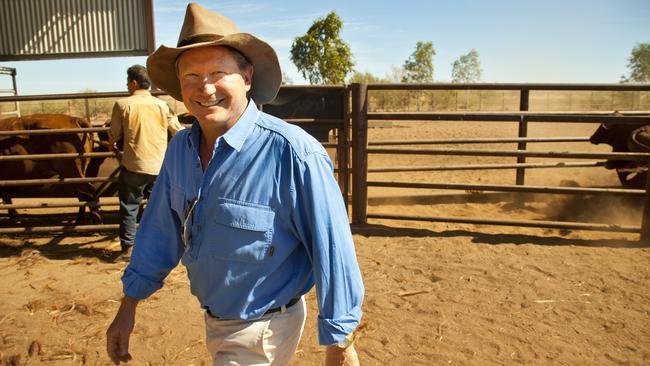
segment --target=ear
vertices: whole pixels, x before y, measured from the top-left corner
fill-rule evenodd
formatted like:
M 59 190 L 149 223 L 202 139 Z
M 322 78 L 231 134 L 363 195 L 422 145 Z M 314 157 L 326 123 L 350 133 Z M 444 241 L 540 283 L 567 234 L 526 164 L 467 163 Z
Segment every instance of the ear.
M 249 92 L 252 86 L 252 80 L 254 72 L 254 68 L 253 65 L 249 65 L 249 67 L 243 72 L 242 73 L 243 79 L 244 77 L 245 87 L 246 91 Z

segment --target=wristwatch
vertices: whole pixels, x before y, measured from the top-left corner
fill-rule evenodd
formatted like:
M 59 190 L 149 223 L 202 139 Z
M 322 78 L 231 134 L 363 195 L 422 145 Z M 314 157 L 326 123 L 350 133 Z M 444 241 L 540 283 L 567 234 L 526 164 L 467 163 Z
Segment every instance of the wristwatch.
M 340 342 L 336 344 L 337 347 L 342 349 L 346 349 L 350 347 L 354 342 L 354 337 L 353 333 L 349 333 L 351 334 L 346 335 L 346 337 Z

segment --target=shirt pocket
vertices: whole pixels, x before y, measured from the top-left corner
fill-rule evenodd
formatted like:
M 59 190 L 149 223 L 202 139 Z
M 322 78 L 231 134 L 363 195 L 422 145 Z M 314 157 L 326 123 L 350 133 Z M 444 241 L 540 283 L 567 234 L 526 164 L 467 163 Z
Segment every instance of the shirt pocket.
M 215 238 L 206 241 L 205 248 L 212 257 L 240 262 L 259 263 L 265 259 L 270 250 L 273 234 L 273 225 L 275 213 L 270 207 L 238 201 L 220 199 L 214 209 L 214 219 L 215 225 L 211 228 L 208 238 Z

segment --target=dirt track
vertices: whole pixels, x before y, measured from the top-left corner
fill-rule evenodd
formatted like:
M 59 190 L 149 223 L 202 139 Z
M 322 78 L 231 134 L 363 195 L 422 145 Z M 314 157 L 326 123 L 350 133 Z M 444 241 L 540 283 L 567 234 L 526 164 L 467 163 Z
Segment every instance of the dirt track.
M 637 235 L 593 232 L 378 220 L 353 228 L 358 256 L 367 290 L 357 348 L 363 365 L 416 365 L 461 364 L 469 365 L 550 364 L 577 365 L 642 365 L 650 363 L 650 291 L 650 249 L 639 244 Z M 4 284 L 0 293 L 0 357 L 6 365 L 13 358 L 16 365 L 106 364 L 104 332 L 117 308 L 121 292 L 119 278 L 125 264 L 113 262 L 117 254 L 113 236 L 97 235 L 89 236 L 55 236 L 39 238 L 0 237 L 0 274 Z M 640 225 L 640 202 L 531 196 L 518 206 L 508 197 L 459 196 L 457 192 L 438 192 L 371 188 L 369 212 L 530 219 L 561 219 Z M 140 306 L 131 346 L 135 365 L 209 365 L 209 359 L 203 343 L 202 314 L 195 299 L 190 296 L 185 271 L 180 267 L 169 276 L 165 287 Z M 461 128 L 450 123 L 434 127 L 401 125 L 371 131 L 371 139 L 471 136 L 513 136 L 512 126 L 495 125 L 479 130 L 469 124 Z M 602 169 L 529 170 L 527 184 L 616 186 L 614 174 Z M 515 173 L 500 171 L 419 173 L 385 173 L 370 175 L 373 180 L 444 181 L 513 184 Z M 316 342 L 315 301 L 311 292 L 308 298 L 309 316 L 305 332 L 293 365 L 321 365 L 325 352 Z M 433 158 L 381 156 L 370 158 L 370 166 L 438 164 Z M 559 132 L 552 126 L 531 127 L 531 135 L 587 135 L 592 127 L 570 126 Z M 561 148 L 598 151 L 608 150 L 581 144 Z M 437 158 L 446 164 L 468 162 L 469 158 Z M 545 150 L 552 147 L 535 145 L 530 148 Z

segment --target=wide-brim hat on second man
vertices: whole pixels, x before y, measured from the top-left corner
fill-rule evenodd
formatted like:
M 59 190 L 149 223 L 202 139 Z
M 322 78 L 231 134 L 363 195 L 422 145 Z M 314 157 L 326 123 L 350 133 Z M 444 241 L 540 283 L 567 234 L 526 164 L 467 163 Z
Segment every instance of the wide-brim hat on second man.
M 242 33 L 232 21 L 223 15 L 208 10 L 195 3 L 190 3 L 187 7 L 185 17 L 176 48 L 161 45 L 147 60 L 147 68 L 154 85 L 163 90 L 177 100 L 182 101 L 181 87 L 176 70 L 176 61 L 181 53 L 190 49 L 209 46 L 226 46 L 236 49 L 247 58 L 254 68 L 251 89 L 249 95 L 258 104 L 264 104 L 273 100 L 277 94 L 282 80 L 281 70 L 277 55 L 271 46 L 265 42 L 248 33 Z

